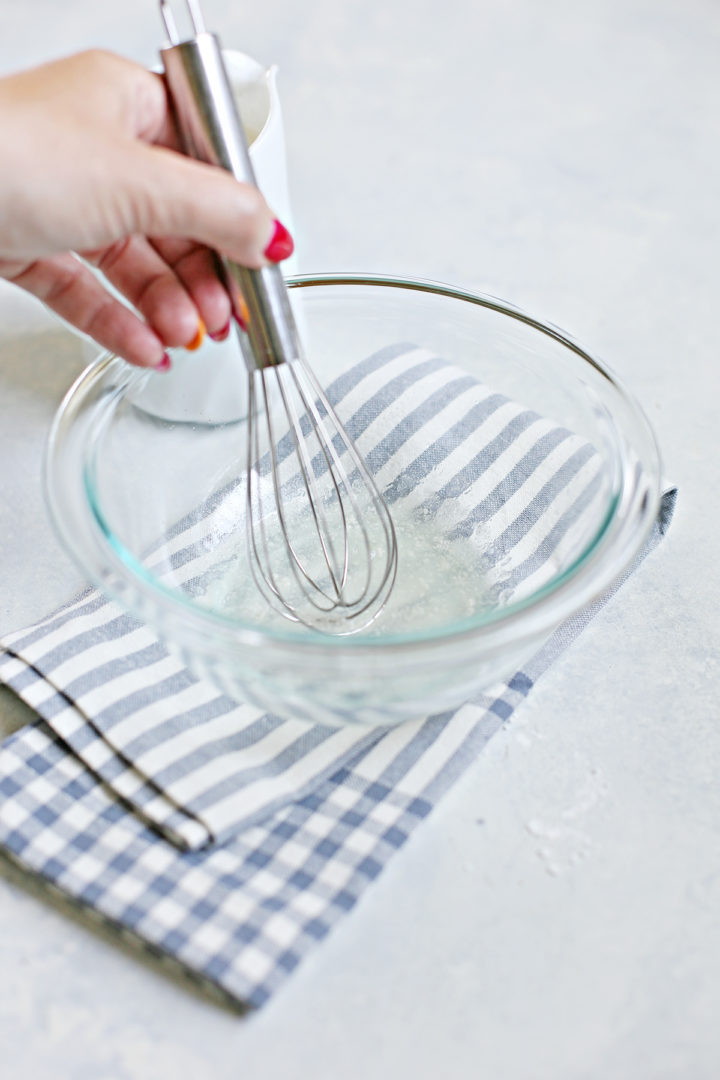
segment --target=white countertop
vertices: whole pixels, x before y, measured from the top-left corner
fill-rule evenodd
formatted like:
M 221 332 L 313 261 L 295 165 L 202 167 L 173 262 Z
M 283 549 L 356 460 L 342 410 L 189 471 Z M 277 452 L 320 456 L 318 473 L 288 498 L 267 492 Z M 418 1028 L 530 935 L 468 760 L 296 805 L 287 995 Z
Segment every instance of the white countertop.
M 556 666 L 350 914 L 260 1013 L 243 1021 L 202 999 L 36 893 L 19 873 L 0 870 L 0 1076 L 52 1080 L 229 1080 L 233 1078 L 343 1080 L 453 1077 L 516 1080 L 708 1080 L 720 1076 L 720 684 L 717 460 L 720 437 L 720 126 L 720 10 L 714 0 L 475 0 L 365 2 L 328 0 L 240 5 L 204 0 L 206 18 L 226 42 L 279 67 L 301 270 L 372 270 L 434 278 L 503 297 L 562 326 L 605 359 L 640 397 L 659 436 L 669 478 L 681 488 L 676 519 L 665 541 Z M 43 508 L 40 469 L 44 436 L 60 397 L 83 363 L 78 341 L 27 298 L 0 287 L 0 632 L 45 613 L 71 594 L 81 579 L 54 539 Z M 152 64 L 161 30 L 152 0 L 1 2 L 0 72 L 97 43 Z M 7 692 L 0 692 L 0 729 L 7 731 L 30 716 Z

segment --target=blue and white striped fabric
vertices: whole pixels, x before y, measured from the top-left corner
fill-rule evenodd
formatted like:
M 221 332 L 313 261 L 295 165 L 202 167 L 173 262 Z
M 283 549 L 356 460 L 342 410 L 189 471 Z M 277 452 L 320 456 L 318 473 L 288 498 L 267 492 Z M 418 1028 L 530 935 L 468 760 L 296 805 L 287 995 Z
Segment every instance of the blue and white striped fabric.
M 587 620 L 587 613 L 557 633 L 542 653 L 512 679 L 450 713 L 416 720 L 392 729 L 332 726 L 276 717 L 230 699 L 188 673 L 142 625 L 91 590 L 38 624 L 2 638 L 0 677 L 43 718 L 8 739 L 0 751 L 0 844 L 7 854 L 68 895 L 242 1005 L 262 1005 L 304 955 L 357 900 L 388 859 L 525 696 L 542 670 Z M 330 388 L 336 401 L 342 396 L 351 431 L 393 500 L 412 499 L 417 506 L 442 508 L 448 536 L 469 541 L 478 523 L 500 553 L 498 585 L 530 583 L 553 552 L 571 543 L 579 521 L 592 507 L 598 474 L 597 455 L 581 439 L 494 393 L 434 358 L 403 347 L 372 358 Z M 203 538 L 227 509 L 223 499 L 214 498 L 172 532 L 177 549 L 195 554 L 182 560 L 182 574 L 202 578 Z M 477 455 L 479 432 L 485 451 Z
M 426 524 L 440 519 L 447 542 L 466 546 L 483 560 L 483 579 L 488 589 L 512 590 L 516 601 L 530 594 L 551 575 L 547 566 L 566 564 L 590 518 L 603 518 L 603 459 L 584 438 L 482 384 L 466 372 L 421 349 L 398 345 L 386 348 L 348 371 L 326 390 L 332 403 L 341 410 L 344 423 L 396 515 L 421 514 Z M 216 577 L 224 551 L 230 564 L 236 556 L 245 507 L 245 489 L 237 479 L 182 521 L 146 563 L 168 585 L 190 590 L 199 600 Z M 279 438 L 280 480 L 289 489 L 298 474 L 290 435 Z

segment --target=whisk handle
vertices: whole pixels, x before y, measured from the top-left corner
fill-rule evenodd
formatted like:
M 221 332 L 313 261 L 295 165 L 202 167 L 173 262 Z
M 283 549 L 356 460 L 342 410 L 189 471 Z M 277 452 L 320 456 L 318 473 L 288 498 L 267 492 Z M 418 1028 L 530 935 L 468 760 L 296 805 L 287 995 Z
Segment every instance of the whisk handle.
M 239 181 L 257 186 L 244 132 L 238 112 L 217 36 L 203 31 L 185 41 L 171 44 L 161 50 L 168 90 L 185 151 L 189 156 L 225 169 L 233 174 Z M 272 366 L 297 358 L 300 354 L 300 344 L 283 276 L 279 267 L 271 266 L 256 270 L 246 268 L 224 257 L 220 257 L 234 311 L 241 325 L 246 328 L 246 341 L 241 338 L 246 363 L 255 370 Z

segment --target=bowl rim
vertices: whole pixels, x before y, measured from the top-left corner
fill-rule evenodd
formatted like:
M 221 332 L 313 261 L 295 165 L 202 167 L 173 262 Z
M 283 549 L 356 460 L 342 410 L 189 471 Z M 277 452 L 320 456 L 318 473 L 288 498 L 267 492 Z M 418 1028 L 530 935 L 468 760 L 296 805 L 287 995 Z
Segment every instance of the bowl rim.
M 478 639 L 496 643 L 553 629 L 571 614 L 599 598 L 616 581 L 639 552 L 653 527 L 660 505 L 660 455 L 656 437 L 642 408 L 617 376 L 564 331 L 493 295 L 478 293 L 433 280 L 371 273 L 343 272 L 294 275 L 286 279 L 289 289 L 342 285 L 390 287 L 438 295 L 475 304 L 521 322 L 566 347 L 600 374 L 616 391 L 644 435 L 653 466 L 653 491 L 644 500 L 641 524 L 627 537 L 627 521 L 613 532 L 631 471 L 620 455 L 621 489 L 613 500 L 597 533 L 571 566 L 523 600 L 440 627 L 412 632 L 397 632 L 370 637 L 363 635 L 332 636 L 315 631 L 249 625 L 211 608 L 204 608 L 156 580 L 132 555 L 122 556 L 117 542 L 89 498 L 84 475 L 72 478 L 83 485 L 85 516 L 96 536 L 84 538 L 76 533 L 60 494 L 64 485 L 55 479 L 63 457 L 63 442 L 73 415 L 110 370 L 123 373 L 111 397 L 120 398 L 136 378 L 147 377 L 147 372 L 133 367 L 111 353 L 104 352 L 79 375 L 67 392 L 56 413 L 47 439 L 44 473 L 45 496 L 55 528 L 69 554 L 101 590 L 141 619 L 147 615 L 148 602 L 167 609 L 160 620 L 163 624 L 171 613 L 180 614 L 195 634 L 207 632 L 231 645 L 268 645 L 308 655 L 330 649 L 355 654 L 437 648 L 440 643 Z M 621 558 L 608 557 L 619 548 Z

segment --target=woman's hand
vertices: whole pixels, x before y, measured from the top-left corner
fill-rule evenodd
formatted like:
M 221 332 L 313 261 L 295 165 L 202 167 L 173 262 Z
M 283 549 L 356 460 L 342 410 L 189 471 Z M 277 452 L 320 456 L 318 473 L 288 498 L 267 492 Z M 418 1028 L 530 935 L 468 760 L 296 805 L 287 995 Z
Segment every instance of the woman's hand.
M 0 275 L 32 293 L 70 323 L 134 365 L 167 368 L 166 347 L 200 345 L 205 330 L 218 341 L 227 336 L 230 326 L 230 301 L 215 271 L 212 248 L 253 269 L 289 256 L 293 242 L 254 188 L 241 184 L 223 170 L 194 161 L 178 153 L 178 143 L 162 77 L 108 52 L 88 52 L 0 80 L 0 133 L 3 149 L 0 170 Z M 115 299 L 73 251 L 101 270 L 108 281 L 131 302 L 142 318 Z

